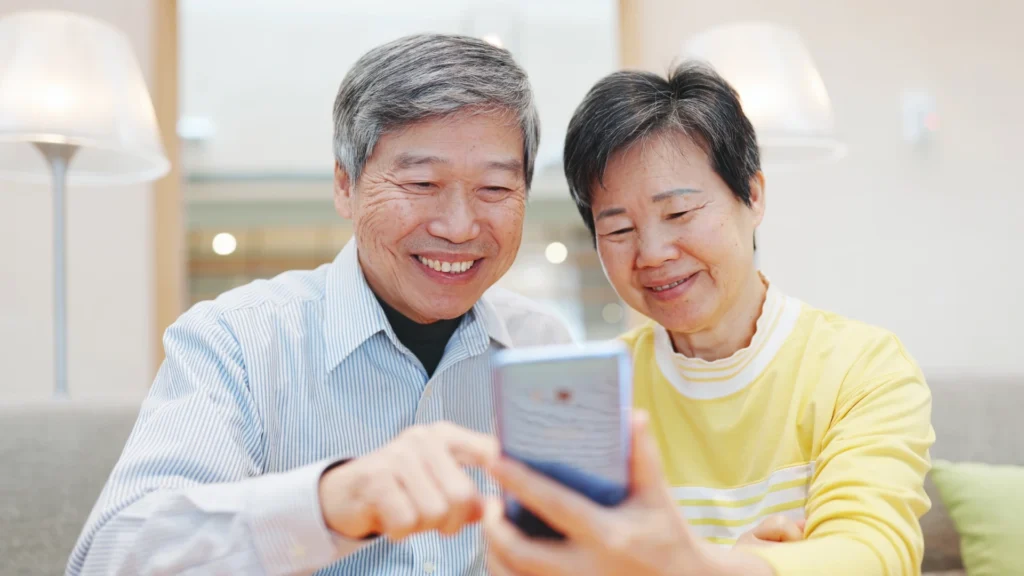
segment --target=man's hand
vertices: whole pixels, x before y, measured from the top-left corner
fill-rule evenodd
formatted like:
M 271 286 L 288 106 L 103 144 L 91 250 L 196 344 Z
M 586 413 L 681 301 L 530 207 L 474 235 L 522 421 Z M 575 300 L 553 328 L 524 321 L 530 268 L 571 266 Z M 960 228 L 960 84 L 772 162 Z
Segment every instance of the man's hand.
M 445 423 L 408 428 L 388 445 L 374 452 L 331 469 L 322 476 L 319 487 L 321 508 L 327 526 L 336 533 L 349 538 L 358 539 L 374 534 L 383 534 L 396 541 L 411 534 L 436 529 L 445 534 L 455 534 L 466 524 L 478 521 L 482 515 L 483 501 L 474 482 L 461 467 L 466 466 L 488 467 L 499 456 L 499 446 L 495 438 Z
M 735 545 L 736 547 L 767 545 L 803 540 L 806 521 L 802 520 L 795 521 L 780 515 L 776 515 L 765 518 L 756 527 L 740 536 Z
M 493 576 L 543 575 L 558 576 L 592 575 L 671 576 L 681 574 L 717 576 L 722 575 L 771 576 L 773 570 L 766 562 L 746 552 L 718 549 L 694 534 L 680 513 L 664 479 L 657 447 L 647 431 L 647 419 L 642 416 L 634 419 L 630 495 L 621 505 L 611 508 L 602 507 L 576 492 L 516 462 L 501 460 L 492 471 L 501 485 L 525 506 L 566 536 L 565 541 L 547 541 L 528 538 L 504 517 L 499 502 L 490 502 L 483 524 L 488 545 L 488 566 Z

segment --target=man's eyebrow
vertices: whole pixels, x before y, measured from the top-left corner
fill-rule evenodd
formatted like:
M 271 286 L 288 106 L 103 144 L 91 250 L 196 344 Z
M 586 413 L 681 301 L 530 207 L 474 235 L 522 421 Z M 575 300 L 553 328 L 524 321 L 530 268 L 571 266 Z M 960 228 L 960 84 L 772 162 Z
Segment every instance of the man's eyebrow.
M 406 169 L 418 166 L 436 164 L 451 164 L 448 160 L 437 156 L 408 153 L 402 153 L 396 157 L 393 163 L 393 169 L 397 170 Z M 523 172 L 523 165 L 522 160 L 514 159 L 488 161 L 485 165 L 487 169 L 505 171 L 520 174 Z
M 414 154 L 410 153 L 402 153 L 397 156 L 393 163 L 393 169 L 400 170 L 422 165 L 435 164 L 448 164 L 449 162 L 442 158 L 435 156 Z
M 500 160 L 490 161 L 486 163 L 486 168 L 491 169 L 512 172 L 518 174 L 523 173 L 523 162 L 515 158 L 507 160 Z
M 658 193 L 652 196 L 651 201 L 657 203 L 673 197 L 685 194 L 698 193 L 699 190 L 691 188 L 679 188 Z

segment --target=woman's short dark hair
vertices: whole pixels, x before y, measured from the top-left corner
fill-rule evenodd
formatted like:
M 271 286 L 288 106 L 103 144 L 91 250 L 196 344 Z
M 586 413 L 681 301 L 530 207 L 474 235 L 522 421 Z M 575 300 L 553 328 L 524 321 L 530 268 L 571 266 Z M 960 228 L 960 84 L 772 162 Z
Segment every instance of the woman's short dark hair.
M 601 184 L 606 166 L 611 157 L 639 142 L 672 130 L 685 134 L 708 155 L 712 168 L 724 181 L 738 200 L 750 206 L 750 181 L 760 170 L 759 152 L 754 128 L 742 110 L 738 94 L 726 81 L 707 65 L 690 61 L 675 67 L 666 78 L 648 72 L 624 71 L 613 73 L 600 80 L 588 93 L 573 115 L 568 128 L 563 155 L 564 169 L 572 197 L 592 236 L 596 236 L 593 215 L 591 209 L 594 187 Z

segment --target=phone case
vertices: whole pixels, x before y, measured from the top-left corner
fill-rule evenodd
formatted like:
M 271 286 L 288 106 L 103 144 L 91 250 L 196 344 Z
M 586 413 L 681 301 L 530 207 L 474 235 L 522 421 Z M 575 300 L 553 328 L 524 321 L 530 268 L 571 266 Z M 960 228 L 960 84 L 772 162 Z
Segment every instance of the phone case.
M 504 454 L 606 506 L 618 505 L 628 494 L 632 370 L 628 350 L 618 341 L 573 346 L 511 349 L 497 352 L 493 360 L 498 433 Z M 559 539 L 563 536 L 509 496 L 505 499 L 506 516 L 525 533 L 533 537 Z

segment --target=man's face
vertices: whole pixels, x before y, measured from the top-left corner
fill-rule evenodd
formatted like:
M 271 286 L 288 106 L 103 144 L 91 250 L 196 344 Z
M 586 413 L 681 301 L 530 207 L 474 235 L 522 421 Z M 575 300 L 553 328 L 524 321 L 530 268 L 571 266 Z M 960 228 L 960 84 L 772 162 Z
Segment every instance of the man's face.
M 476 112 L 423 121 L 381 136 L 354 186 L 343 168 L 335 166 L 335 206 L 340 215 L 353 220 L 361 267 L 372 290 L 390 306 L 416 322 L 425 323 L 462 316 L 510 267 L 520 246 L 526 197 L 522 133 L 511 114 Z

